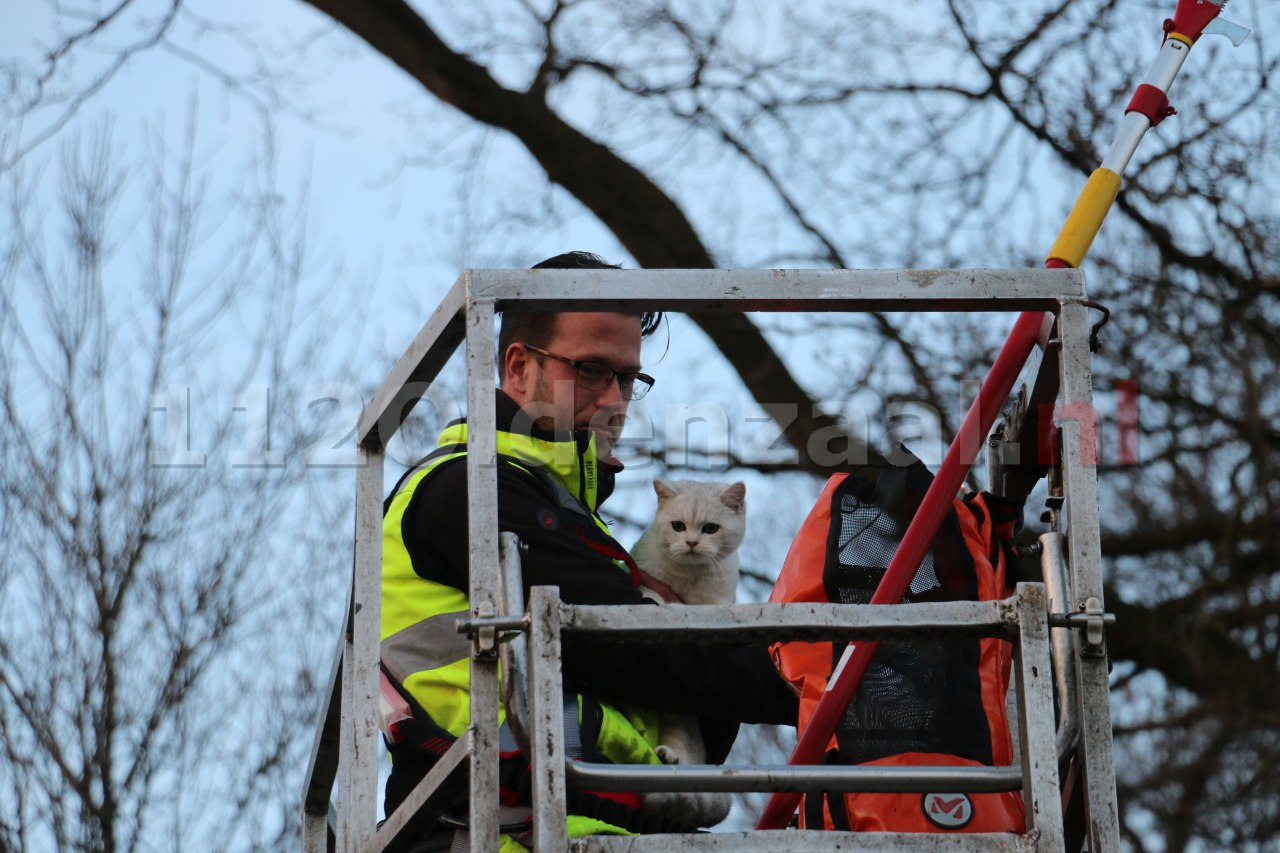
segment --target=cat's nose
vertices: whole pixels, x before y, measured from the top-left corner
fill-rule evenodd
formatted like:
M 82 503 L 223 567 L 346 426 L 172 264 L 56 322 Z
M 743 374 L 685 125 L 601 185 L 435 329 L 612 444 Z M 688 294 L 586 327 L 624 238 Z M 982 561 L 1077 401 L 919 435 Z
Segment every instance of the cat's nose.
M 686 540 L 686 543 L 690 550 L 695 549 L 698 543 L 697 540 Z

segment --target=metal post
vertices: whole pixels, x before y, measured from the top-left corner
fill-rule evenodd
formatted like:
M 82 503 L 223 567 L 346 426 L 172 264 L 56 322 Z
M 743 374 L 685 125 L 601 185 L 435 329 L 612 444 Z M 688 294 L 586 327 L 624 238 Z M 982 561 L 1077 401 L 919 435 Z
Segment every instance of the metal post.
M 328 814 L 314 814 L 304 810 L 303 815 L 302 840 L 302 849 L 307 853 L 323 853 L 327 850 L 329 829 Z
M 1068 557 L 1073 591 L 1072 610 L 1104 609 L 1096 467 L 1096 430 L 1093 420 L 1088 311 L 1079 301 L 1063 302 L 1059 313 L 1060 365 L 1064 404 L 1062 426 L 1062 464 L 1068 523 Z M 1090 850 L 1107 851 L 1120 849 L 1112 738 L 1108 669 L 1104 635 L 1095 644 L 1082 632 L 1075 633 L 1079 717 L 1081 724 L 1079 756 L 1086 790 L 1086 808 Z
M 1074 631 L 1068 628 L 1056 628 L 1051 633 L 1051 652 L 1060 721 L 1057 732 L 1055 749 L 1062 769 L 1078 744 L 1079 722 L 1077 714 L 1078 703 L 1076 686 Z M 1067 613 L 1072 612 L 1069 570 L 1066 563 L 1064 538 L 1060 532 L 1048 532 L 1037 538 L 1041 546 L 1041 565 L 1048 597 L 1050 613 Z
M 338 771 L 342 733 L 342 700 L 343 694 L 342 673 L 347 631 L 346 621 L 348 617 L 344 617 L 342 639 L 336 649 L 327 684 L 326 699 L 317 725 L 302 797 L 303 807 L 302 846 L 305 853 L 325 853 L 329 848 L 332 788 Z
M 381 451 L 358 448 L 356 537 L 352 588 L 342 675 L 344 722 L 341 736 L 339 806 L 339 849 L 352 852 L 363 848 L 375 835 L 377 818 L 377 763 L 381 748 L 378 723 L 378 672 L 381 598 L 381 555 L 383 480 L 383 455 Z
M 532 700 L 532 711 L 530 739 L 533 746 L 531 760 L 533 783 L 534 849 L 541 851 L 564 850 L 566 843 L 566 780 L 564 730 L 564 706 L 560 676 L 561 656 L 561 619 L 558 587 L 536 587 L 531 590 L 529 652 L 530 666 L 528 691 Z
M 530 696 L 532 691 L 525 688 L 529 685 L 529 672 L 530 641 L 525 628 L 525 635 L 499 644 L 499 654 L 502 676 L 502 689 L 506 713 L 506 723 L 522 753 L 529 756 L 532 752 Z M 500 573 L 502 605 L 499 616 L 518 619 L 523 623 L 525 611 L 520 558 L 520 539 L 515 533 L 505 532 L 500 534 Z
M 1019 640 L 1015 649 L 1015 672 L 1018 691 L 1018 721 L 1021 749 L 1024 803 L 1026 810 L 1028 832 L 1040 832 L 1039 849 L 1051 853 L 1063 851 L 1062 817 L 1057 756 L 1054 746 L 1054 712 L 1052 694 L 1052 672 L 1048 647 L 1048 595 L 1041 584 L 1019 584 L 1017 590 L 1019 621 Z
M 466 363 L 469 423 L 467 464 L 470 598 L 473 616 L 492 617 L 498 613 L 499 563 L 497 504 L 495 413 L 494 310 L 493 302 L 468 300 L 466 308 Z M 477 852 L 499 849 L 499 743 L 499 672 L 495 630 L 482 628 L 474 637 L 470 679 L 472 756 L 470 783 L 470 849 Z

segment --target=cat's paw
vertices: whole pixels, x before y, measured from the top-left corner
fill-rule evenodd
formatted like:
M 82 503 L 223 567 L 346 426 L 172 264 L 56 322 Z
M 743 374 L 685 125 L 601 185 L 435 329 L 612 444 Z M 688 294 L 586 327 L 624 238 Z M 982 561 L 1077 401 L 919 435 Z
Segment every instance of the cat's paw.
M 698 827 L 713 827 L 727 818 L 731 810 L 732 802 L 731 794 L 724 792 L 709 792 L 694 795 L 698 798 L 696 817 L 692 822 Z
M 680 755 L 674 748 L 665 744 L 655 747 L 655 752 L 664 765 L 675 765 L 680 763 Z
M 729 814 L 731 807 L 731 795 L 724 793 L 663 792 L 647 794 L 644 799 L 644 810 L 693 827 L 706 828 L 714 826 L 724 820 Z

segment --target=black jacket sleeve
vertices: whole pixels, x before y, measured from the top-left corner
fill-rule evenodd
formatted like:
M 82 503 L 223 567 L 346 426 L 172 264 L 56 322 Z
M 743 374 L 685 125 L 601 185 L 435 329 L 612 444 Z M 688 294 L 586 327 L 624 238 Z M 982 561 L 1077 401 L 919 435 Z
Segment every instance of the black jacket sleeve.
M 602 642 L 598 639 L 565 634 L 563 672 L 566 684 L 577 690 L 662 711 L 694 714 L 710 720 L 795 725 L 798 712 L 797 699 L 778 674 L 764 645 L 744 644 Z M 525 599 L 533 585 L 559 586 L 561 599 L 570 604 L 648 604 L 628 574 L 591 547 L 588 540 L 597 533 L 584 526 L 595 522 L 559 507 L 545 486 L 513 465 L 500 464 L 498 476 L 500 530 L 517 534 L 527 550 L 521 554 Z M 432 474 L 429 486 L 418 491 L 406 512 L 403 533 L 416 569 L 423 577 L 465 590 L 468 586 L 468 565 L 466 465 L 460 460 L 447 462 Z

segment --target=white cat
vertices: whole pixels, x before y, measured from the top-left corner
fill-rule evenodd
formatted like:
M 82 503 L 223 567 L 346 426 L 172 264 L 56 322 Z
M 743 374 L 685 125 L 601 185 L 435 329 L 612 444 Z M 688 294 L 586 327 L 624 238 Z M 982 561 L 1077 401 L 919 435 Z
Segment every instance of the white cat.
M 738 482 L 733 484 L 654 480 L 658 501 L 657 517 L 632 548 L 632 555 L 642 573 L 644 595 L 658 602 L 694 604 L 733 604 L 735 598 L 739 567 L 737 553 L 745 532 L 745 484 Z M 650 793 L 645 799 L 646 810 L 697 826 L 712 826 L 727 818 L 732 801 L 728 793 Z M 696 717 L 663 713 L 660 720 L 660 741 L 656 751 L 665 764 L 705 764 L 706 756 Z

